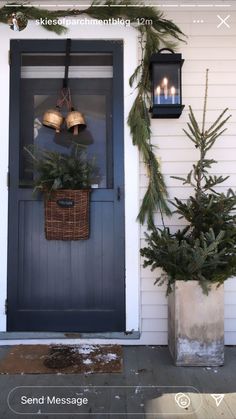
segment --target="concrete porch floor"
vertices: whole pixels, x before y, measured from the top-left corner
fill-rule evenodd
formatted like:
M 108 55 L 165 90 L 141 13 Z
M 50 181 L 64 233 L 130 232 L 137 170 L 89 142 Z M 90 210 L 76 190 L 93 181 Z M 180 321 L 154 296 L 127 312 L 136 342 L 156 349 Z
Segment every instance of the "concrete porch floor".
M 101 419 L 110 418 L 150 419 L 159 418 L 172 419 L 176 418 L 205 419 L 216 419 L 220 418 L 231 419 L 236 419 L 236 347 L 226 347 L 225 354 L 225 365 L 219 368 L 193 367 L 174 367 L 167 347 L 153 346 L 125 346 L 124 351 L 124 361 L 123 372 L 114 374 L 66 375 L 0 375 L 0 419 L 11 419 L 19 417 L 28 418 L 38 417 L 55 419 L 60 417 L 73 418 L 96 418 Z M 94 390 L 86 390 L 89 403 L 85 410 L 77 409 L 77 414 L 72 413 L 69 406 L 67 414 L 62 415 L 62 411 L 57 405 L 57 414 L 39 414 L 40 405 L 37 409 L 38 414 L 19 415 L 11 411 L 8 406 L 7 399 L 9 392 L 17 386 L 28 386 L 32 389 L 26 389 L 27 396 L 35 396 L 35 390 L 32 386 L 106 386 L 102 388 L 98 387 Z M 184 392 L 188 394 L 191 400 L 190 410 L 186 410 L 177 406 L 174 395 L 179 392 Z M 218 408 L 210 393 L 222 393 L 226 396 Z M 3 357 L 8 347 L 0 347 L 0 358 Z M 200 395 L 189 389 L 185 386 L 191 386 L 201 393 Z M 62 390 L 64 397 L 68 397 L 68 387 Z M 155 386 L 151 388 L 142 388 L 142 386 Z M 152 404 L 148 403 L 149 399 L 153 399 Z M 156 386 L 164 386 L 158 390 Z M 72 391 L 79 392 L 82 388 Z M 198 410 L 191 414 L 191 410 Z M 42 407 L 41 412 L 45 411 Z

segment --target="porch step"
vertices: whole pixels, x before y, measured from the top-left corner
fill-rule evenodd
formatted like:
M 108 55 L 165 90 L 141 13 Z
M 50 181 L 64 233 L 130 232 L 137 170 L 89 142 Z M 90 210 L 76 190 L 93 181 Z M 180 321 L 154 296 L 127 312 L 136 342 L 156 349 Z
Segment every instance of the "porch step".
M 12 340 L 23 339 L 21 340 L 30 339 L 91 339 L 123 339 L 127 340 L 134 339 L 140 339 L 140 331 L 128 331 L 126 332 L 117 332 L 95 333 L 90 333 L 64 332 L 66 333 L 60 332 L 0 332 L 0 340 Z

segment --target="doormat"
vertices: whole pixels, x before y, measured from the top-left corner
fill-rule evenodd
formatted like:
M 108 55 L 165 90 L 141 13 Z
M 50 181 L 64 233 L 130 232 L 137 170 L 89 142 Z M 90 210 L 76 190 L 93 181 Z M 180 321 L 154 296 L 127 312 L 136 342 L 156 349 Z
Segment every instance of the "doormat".
M 0 362 L 0 374 L 70 374 L 83 373 L 87 374 L 94 373 L 115 373 L 122 372 L 122 347 L 118 345 L 17 345 L 10 348 L 5 357 Z

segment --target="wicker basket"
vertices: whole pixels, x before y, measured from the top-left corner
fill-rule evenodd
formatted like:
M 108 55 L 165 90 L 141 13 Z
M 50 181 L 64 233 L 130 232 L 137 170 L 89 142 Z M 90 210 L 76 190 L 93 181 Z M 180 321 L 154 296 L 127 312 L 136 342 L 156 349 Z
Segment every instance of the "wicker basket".
M 90 190 L 66 190 L 58 190 L 52 193 L 49 198 L 46 194 L 44 203 L 45 207 L 45 234 L 47 240 L 74 240 L 89 239 L 89 202 Z

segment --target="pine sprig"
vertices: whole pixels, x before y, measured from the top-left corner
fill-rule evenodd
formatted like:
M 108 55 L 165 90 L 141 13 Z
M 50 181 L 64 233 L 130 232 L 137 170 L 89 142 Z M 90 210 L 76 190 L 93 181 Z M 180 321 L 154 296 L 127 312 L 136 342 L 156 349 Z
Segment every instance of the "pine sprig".
M 92 183 L 99 181 L 99 171 L 95 164 L 95 159 L 87 159 L 84 149 L 75 144 L 74 144 L 71 150 L 71 155 L 66 155 L 56 152 L 45 150 L 31 145 L 23 149 L 25 151 L 30 163 L 31 169 L 36 175 L 34 179 L 34 191 L 51 192 L 54 190 L 63 189 L 79 189 L 90 188 Z

